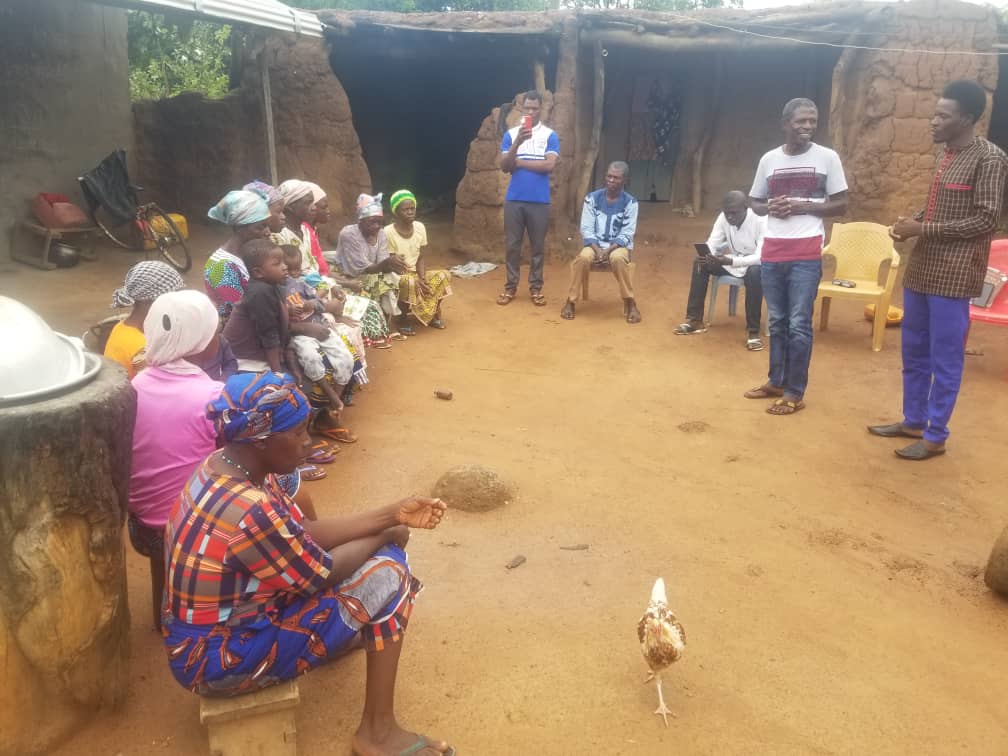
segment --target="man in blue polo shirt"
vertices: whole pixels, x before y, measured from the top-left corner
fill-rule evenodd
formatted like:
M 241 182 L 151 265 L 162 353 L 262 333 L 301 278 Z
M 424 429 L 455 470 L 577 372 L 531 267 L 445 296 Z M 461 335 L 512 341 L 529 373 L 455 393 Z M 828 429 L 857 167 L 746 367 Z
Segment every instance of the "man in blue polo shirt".
M 547 302 L 542 292 L 545 237 L 549 219 L 550 191 L 550 175 L 559 159 L 559 139 L 555 132 L 540 122 L 542 97 L 536 90 L 523 94 L 522 106 L 523 118 L 519 125 L 508 130 L 502 139 L 500 164 L 501 170 L 511 175 L 504 205 L 504 217 L 506 252 L 506 283 L 503 291 L 496 300 L 499 305 L 507 305 L 516 295 L 520 274 L 521 251 L 524 237 L 527 231 L 531 249 L 528 279 L 531 299 L 536 306 L 544 306 Z

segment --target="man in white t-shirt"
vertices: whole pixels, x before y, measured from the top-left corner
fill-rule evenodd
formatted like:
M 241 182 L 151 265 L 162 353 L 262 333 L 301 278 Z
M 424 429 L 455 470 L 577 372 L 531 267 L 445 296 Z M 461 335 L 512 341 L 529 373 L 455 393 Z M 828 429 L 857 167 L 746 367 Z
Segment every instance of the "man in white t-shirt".
M 818 122 L 817 106 L 810 99 L 796 98 L 786 104 L 781 118 L 786 144 L 766 153 L 759 162 L 750 195 L 750 205 L 755 212 L 768 217 L 761 258 L 762 288 L 767 305 L 771 345 L 768 382 L 745 393 L 746 398 L 775 400 L 767 411 L 774 415 L 789 415 L 803 409 L 813 340 L 812 313 L 822 273 L 823 218 L 842 215 L 847 209 L 847 184 L 837 152 L 812 142 Z
M 765 348 L 759 335 L 762 310 L 762 291 L 760 265 L 761 249 L 766 228 L 766 218 L 758 215 L 750 209 L 744 191 L 733 190 L 727 193 L 722 203 L 722 212 L 718 214 L 706 243 L 711 256 L 699 256 L 694 260 L 686 312 L 686 321 L 678 326 L 675 335 L 691 335 L 707 332 L 703 317 L 710 276 L 730 275 L 744 280 L 747 335 L 746 347 L 751 351 L 759 351 Z

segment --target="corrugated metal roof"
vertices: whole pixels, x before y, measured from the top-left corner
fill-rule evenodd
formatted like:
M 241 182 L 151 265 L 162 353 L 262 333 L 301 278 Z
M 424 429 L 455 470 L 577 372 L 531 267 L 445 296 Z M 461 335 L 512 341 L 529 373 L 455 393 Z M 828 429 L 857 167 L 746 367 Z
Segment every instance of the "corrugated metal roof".
M 293 8 L 275 0 L 92 0 L 98 3 L 158 13 L 169 12 L 190 14 L 207 20 L 259 27 L 294 33 L 310 37 L 322 37 L 323 25 L 314 13 Z

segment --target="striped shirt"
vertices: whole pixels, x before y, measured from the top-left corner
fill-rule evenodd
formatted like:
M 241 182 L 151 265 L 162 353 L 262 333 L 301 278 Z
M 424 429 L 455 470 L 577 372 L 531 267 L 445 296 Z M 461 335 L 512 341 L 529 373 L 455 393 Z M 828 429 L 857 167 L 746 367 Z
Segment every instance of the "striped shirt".
M 268 476 L 261 489 L 246 481 L 216 473 L 204 462 L 193 474 L 177 500 L 168 521 L 165 541 L 167 564 L 165 609 L 182 622 L 197 625 L 245 625 L 285 605 L 287 597 L 311 595 L 323 589 L 332 567 L 332 557 L 312 540 L 300 525 L 301 513 L 273 476 Z
M 1001 216 L 1008 165 L 1008 156 L 998 147 L 982 137 L 976 137 L 970 145 L 960 150 L 945 149 L 939 156 L 926 207 L 913 217 L 922 223 L 922 232 L 909 259 L 904 280 L 905 288 L 923 294 L 962 299 L 975 297 L 981 293 L 992 238 Z

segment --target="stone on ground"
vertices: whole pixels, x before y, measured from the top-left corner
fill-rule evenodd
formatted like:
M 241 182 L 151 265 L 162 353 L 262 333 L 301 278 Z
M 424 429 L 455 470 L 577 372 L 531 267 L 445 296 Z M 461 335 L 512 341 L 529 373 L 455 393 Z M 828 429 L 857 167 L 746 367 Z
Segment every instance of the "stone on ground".
M 1008 528 L 1005 529 L 995 543 L 991 552 L 984 575 L 985 584 L 993 591 L 1008 598 Z

